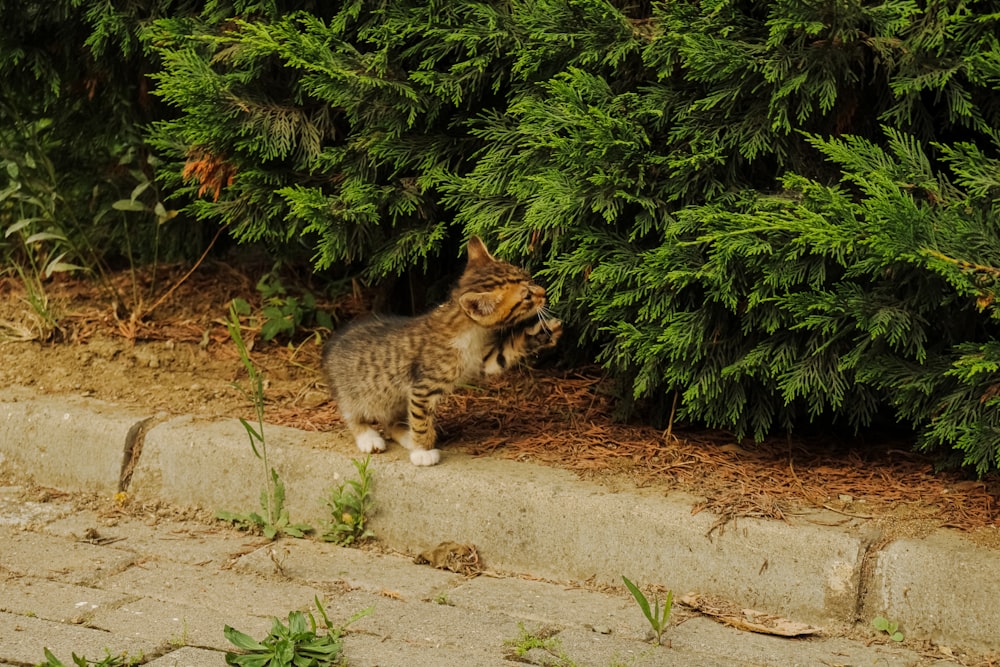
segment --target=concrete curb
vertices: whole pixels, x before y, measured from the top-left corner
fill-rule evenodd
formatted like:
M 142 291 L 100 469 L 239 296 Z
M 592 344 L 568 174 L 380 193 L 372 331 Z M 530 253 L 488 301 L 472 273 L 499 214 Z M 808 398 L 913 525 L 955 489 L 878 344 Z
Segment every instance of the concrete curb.
M 415 554 L 444 540 L 475 543 L 489 567 L 560 580 L 573 579 L 620 585 L 622 574 L 637 582 L 660 584 L 677 591 L 721 596 L 743 606 L 819 625 L 835 626 L 868 620 L 880 613 L 899 623 L 909 638 L 931 638 L 941 644 L 996 651 L 1000 620 L 995 611 L 1000 594 L 1000 552 L 976 545 L 957 534 L 941 531 L 925 539 L 903 539 L 885 544 L 879 533 L 820 526 L 798 519 L 794 525 L 746 518 L 713 532 L 716 519 L 705 512 L 691 515 L 692 498 L 611 491 L 563 471 L 528 464 L 467 457 L 446 451 L 443 466 L 416 468 L 398 447 L 372 460 L 378 507 L 371 527 L 388 547 Z M 0 402 L 0 459 L 40 483 L 67 490 L 113 494 L 124 486 L 132 498 L 235 511 L 258 509 L 262 464 L 251 452 L 244 428 L 235 420 L 199 422 L 187 417 L 169 419 L 93 400 L 69 397 L 37 397 L 26 391 L 12 390 Z M 291 519 L 321 526 L 328 518 L 323 500 L 340 481 L 356 474 L 350 460 L 359 456 L 345 432 L 318 434 L 269 425 L 266 432 L 270 462 L 284 480 Z

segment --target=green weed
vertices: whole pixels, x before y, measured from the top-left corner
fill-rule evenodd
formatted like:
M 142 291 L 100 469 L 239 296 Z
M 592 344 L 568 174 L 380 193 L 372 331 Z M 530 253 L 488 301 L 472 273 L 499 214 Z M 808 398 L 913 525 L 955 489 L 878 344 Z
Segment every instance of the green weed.
M 278 274 L 278 265 L 273 270 L 261 277 L 256 286 L 262 298 L 261 318 L 262 322 L 260 332 L 263 339 L 269 341 L 281 335 L 292 337 L 301 327 L 316 326 L 333 329 L 333 321 L 328 313 L 318 308 L 315 296 L 306 290 L 299 296 L 290 296 Z
M 285 488 L 276 471 L 272 467 L 267 485 L 261 492 L 260 503 L 263 515 L 256 512 L 240 513 L 225 511 L 219 511 L 215 514 L 218 519 L 230 522 L 238 529 L 261 533 L 267 538 L 272 540 L 281 535 L 301 538 L 314 529 L 310 525 L 291 522 L 288 510 L 284 507 L 285 495 Z
M 265 485 L 260 497 L 260 503 L 263 514 L 220 511 L 216 514 L 217 518 L 234 523 L 238 528 L 246 530 L 259 530 L 270 540 L 282 534 L 300 538 L 313 529 L 309 525 L 292 523 L 284 506 L 285 490 L 276 470 L 269 466 L 266 440 L 264 436 L 264 393 L 262 376 L 250 358 L 247 346 L 243 338 L 239 319 L 240 311 L 237 301 L 230 303 L 229 318 L 226 323 L 230 336 L 235 344 L 250 381 L 250 389 L 245 392 L 254 405 L 256 416 L 256 427 L 241 417 L 240 421 L 247 433 L 253 454 L 262 461 Z
M 156 290 L 156 271 L 152 272 L 148 295 L 139 295 L 139 283 L 135 269 L 141 259 L 156 265 L 160 258 L 160 234 L 165 224 L 177 217 L 179 211 L 166 208 L 158 188 L 144 170 L 134 147 L 126 150 L 119 160 L 119 166 L 126 169 L 136 184 L 132 189 L 128 197 L 111 202 L 111 210 L 117 212 L 120 220 L 121 239 L 131 275 L 131 305 L 128 310 L 140 317 L 151 312 L 152 308 L 146 309 L 144 301 L 152 297 Z M 133 245 L 133 238 L 145 240 L 145 244 L 151 243 L 152 249 L 138 255 Z M 150 169 L 156 168 L 157 160 L 150 154 L 145 160 Z
M 899 629 L 899 623 L 891 621 L 883 616 L 876 616 L 872 622 L 873 627 L 878 631 L 886 633 L 890 639 L 896 642 L 902 642 L 905 638 L 904 634 Z
M 85 195 L 78 184 L 67 183 L 52 157 L 63 149 L 54 137 L 52 119 L 27 120 L 8 106 L 2 110 L 11 114 L 9 125 L 0 129 L 0 184 L 7 182 L 0 192 L 0 221 L 12 221 L 4 230 L 5 247 L 0 247 L 5 262 L 13 266 L 26 289 L 29 303 L 42 322 L 41 337 L 49 337 L 58 331 L 44 288 L 44 282 L 57 273 L 84 271 L 97 277 L 103 290 L 110 295 L 117 295 L 117 291 L 107 278 L 107 271 L 90 237 L 108 209 L 99 206 L 91 219 L 89 209 L 79 206 L 77 197 Z M 81 211 L 88 211 L 87 218 L 81 216 Z M 93 200 L 96 191 L 87 194 Z
M 51 306 L 48 295 L 39 274 L 33 270 L 28 270 L 20 264 L 14 263 L 13 267 L 25 290 L 26 295 L 24 299 L 29 306 L 34 316 L 34 322 L 24 326 L 18 326 L 6 322 L 2 324 L 5 339 L 31 340 L 36 339 L 44 341 L 51 339 L 61 330 L 56 312 Z
M 504 644 L 510 648 L 508 659 L 521 662 L 530 651 L 537 649 L 547 654 L 532 664 L 540 664 L 549 667 L 576 667 L 577 663 L 570 658 L 562 649 L 560 640 L 555 636 L 559 630 L 551 628 L 542 628 L 533 632 L 526 629 L 523 623 L 518 623 L 519 633 L 515 639 L 505 640 Z
M 374 508 L 372 497 L 373 482 L 369 467 L 370 455 L 361 460 L 351 460 L 358 473 L 357 479 L 349 479 L 332 491 L 327 503 L 332 515 L 332 520 L 321 537 L 324 541 L 331 542 L 346 546 L 358 541 L 374 537 L 374 533 L 367 527 L 367 521 Z
M 84 657 L 72 653 L 72 663 L 77 667 L 128 667 L 138 663 L 138 660 L 130 657 L 125 654 L 113 655 L 109 653 L 102 659 L 97 661 L 90 660 Z M 44 648 L 45 661 L 37 664 L 36 667 L 66 667 L 66 665 L 55 656 L 48 648 Z
M 341 639 L 348 626 L 371 613 L 374 608 L 370 607 L 354 615 L 343 627 L 333 627 L 317 596 L 314 601 L 323 624 L 318 624 L 312 613 L 295 611 L 289 613 L 287 626 L 275 617 L 270 634 L 260 642 L 226 624 L 224 634 L 228 641 L 243 652 L 226 652 L 226 664 L 241 667 L 321 667 L 344 664 Z
M 169 292 L 151 307 L 144 306 L 157 286 L 153 270 L 148 295 L 140 294 L 140 281 L 135 268 L 142 262 L 158 263 L 160 255 L 161 232 L 166 222 L 177 216 L 177 211 L 167 210 L 153 181 L 148 177 L 157 161 L 134 143 L 115 146 L 119 161 L 113 178 L 94 184 L 90 176 L 84 179 L 89 185 L 62 174 L 61 165 L 52 161 L 64 151 L 55 135 L 51 119 L 28 121 L 9 108 L 0 110 L 14 113 L 10 127 L 0 127 L 0 223 L 3 227 L 3 237 L 0 241 L 0 263 L 11 267 L 23 284 L 29 304 L 38 321 L 30 335 L 18 331 L 19 337 L 49 339 L 62 333 L 45 290 L 45 283 L 57 273 L 83 272 L 94 279 L 110 306 L 123 336 L 135 338 L 139 321 L 169 296 Z M 109 262 L 117 259 L 120 252 L 127 261 L 131 277 L 131 291 L 127 295 L 113 279 Z M 136 183 L 127 199 L 111 199 L 128 182 L 128 178 Z M 181 238 L 182 231 L 174 228 L 168 236 L 172 239 Z
M 182 618 L 182 625 L 180 633 L 174 635 L 167 641 L 170 645 L 176 648 L 187 646 L 189 642 L 189 630 L 187 618 Z
M 9 185 L 0 192 L 0 219 L 11 218 L 15 220 L 4 230 L 4 240 L 7 245 L 3 253 L 25 288 L 27 302 L 38 320 L 34 336 L 45 341 L 61 330 L 55 313 L 51 307 L 44 283 L 57 273 L 87 271 L 86 267 L 71 262 L 68 258 L 80 255 L 80 250 L 70 240 L 55 182 L 54 168 L 41 150 L 34 156 L 30 150 L 16 160 L 9 156 L 0 160 L 0 166 L 6 173 Z
M 659 599 L 654 596 L 654 605 L 651 607 L 647 598 L 637 586 L 623 575 L 622 578 L 624 583 L 636 601 L 645 617 L 649 623 L 656 640 L 657 645 L 661 643 L 662 636 L 668 627 L 672 607 L 673 591 L 668 591 L 661 611 Z

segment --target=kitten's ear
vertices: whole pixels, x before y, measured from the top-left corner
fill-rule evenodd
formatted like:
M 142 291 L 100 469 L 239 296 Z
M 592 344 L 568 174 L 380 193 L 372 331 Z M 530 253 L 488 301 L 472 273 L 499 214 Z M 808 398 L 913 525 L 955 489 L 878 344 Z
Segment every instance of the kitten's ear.
M 488 262 L 494 262 L 494 258 L 488 250 L 482 240 L 477 236 L 472 236 L 469 241 L 467 247 L 468 258 L 469 264 Z
M 464 312 L 472 319 L 477 322 L 483 323 L 484 320 L 490 320 L 502 300 L 502 295 L 490 292 L 466 292 L 459 297 L 459 303 Z

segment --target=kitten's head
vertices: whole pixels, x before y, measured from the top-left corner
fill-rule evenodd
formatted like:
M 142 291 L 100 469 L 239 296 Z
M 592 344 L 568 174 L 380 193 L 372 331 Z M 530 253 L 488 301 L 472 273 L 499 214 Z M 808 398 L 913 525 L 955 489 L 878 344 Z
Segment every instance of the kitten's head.
M 472 237 L 468 244 L 468 263 L 454 293 L 465 313 L 479 325 L 490 328 L 498 328 L 512 325 L 537 315 L 547 302 L 544 288 L 532 282 L 530 275 L 525 270 L 493 257 L 478 237 Z

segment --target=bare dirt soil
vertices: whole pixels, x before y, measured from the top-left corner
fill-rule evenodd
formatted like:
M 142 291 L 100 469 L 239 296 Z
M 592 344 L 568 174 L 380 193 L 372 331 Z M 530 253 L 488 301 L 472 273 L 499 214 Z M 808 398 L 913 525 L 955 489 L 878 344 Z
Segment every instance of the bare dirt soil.
M 725 520 L 749 516 L 783 520 L 806 509 L 822 509 L 836 521 L 892 524 L 895 533 L 920 534 L 942 527 L 964 532 L 977 542 L 1000 546 L 1000 477 L 974 480 L 955 472 L 936 473 L 931 460 L 910 451 L 910 442 L 852 444 L 836 440 L 743 442 L 724 432 L 677 427 L 669 434 L 647 426 L 615 423 L 610 416 L 613 406 L 599 368 L 568 371 L 522 369 L 475 387 L 462 388 L 445 403 L 439 421 L 444 449 L 563 467 L 615 487 L 638 486 L 660 493 L 679 488 L 703 500 L 692 511 L 712 510 Z M 220 263 L 204 263 L 188 275 L 190 267 L 167 266 L 114 276 L 119 302 L 89 280 L 69 279 L 44 284 L 49 309 L 59 328 L 48 332 L 18 279 L 0 277 L 0 387 L 23 386 L 44 394 L 75 394 L 175 414 L 192 414 L 203 418 L 253 416 L 246 393 L 246 374 L 225 326 L 229 301 L 239 296 L 259 308 L 255 274 Z M 324 329 L 290 343 L 263 342 L 256 318 L 242 320 L 253 360 L 264 371 L 267 421 L 317 432 L 340 428 L 337 411 L 318 370 Z M 320 304 L 340 321 L 365 310 L 367 300 L 357 293 L 336 303 Z

